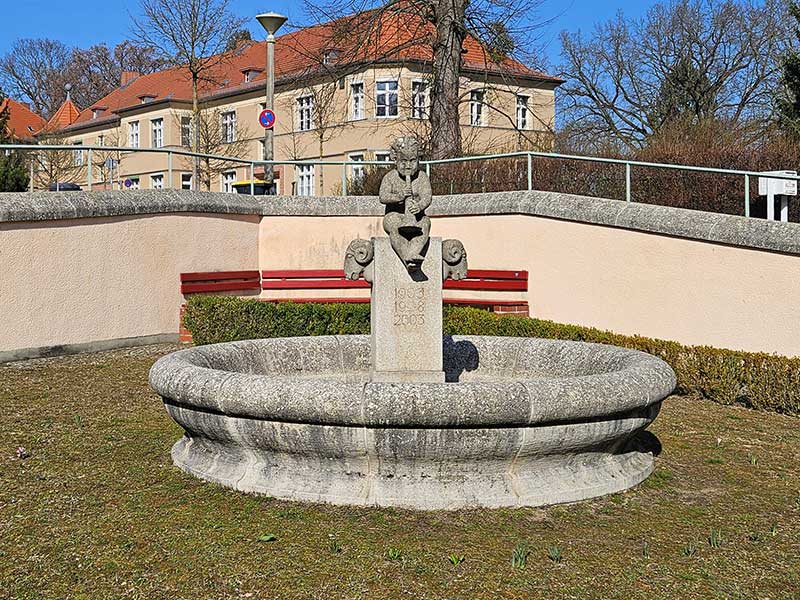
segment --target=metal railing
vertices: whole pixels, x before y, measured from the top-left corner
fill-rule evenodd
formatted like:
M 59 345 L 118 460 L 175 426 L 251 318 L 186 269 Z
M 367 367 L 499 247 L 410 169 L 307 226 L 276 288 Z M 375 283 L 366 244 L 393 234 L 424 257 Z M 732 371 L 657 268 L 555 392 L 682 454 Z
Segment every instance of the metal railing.
M 88 191 L 93 190 L 93 161 L 95 152 L 110 153 L 154 153 L 167 155 L 167 189 L 171 189 L 173 178 L 173 156 L 181 156 L 249 166 L 251 193 L 254 193 L 256 166 L 278 165 L 295 166 L 341 166 L 342 195 L 348 196 L 348 167 L 386 166 L 388 162 L 375 160 L 353 161 L 308 159 L 304 160 L 254 160 L 222 155 L 198 153 L 173 147 L 155 148 L 133 148 L 113 146 L 0 144 L 0 151 L 22 151 L 29 153 L 65 151 L 87 153 L 86 170 L 86 183 Z M 536 158 L 619 165 L 624 168 L 625 180 L 625 200 L 632 203 L 632 172 L 634 168 L 648 168 L 699 173 L 709 173 L 743 178 L 744 216 L 750 217 L 750 195 L 751 177 L 766 177 L 779 180 L 800 181 L 800 176 L 741 170 L 663 163 L 657 163 L 620 159 L 531 151 L 519 151 L 507 153 L 467 156 L 447 159 L 420 161 L 430 177 L 432 166 L 439 165 L 512 158 L 525 158 L 527 165 L 527 190 L 534 190 L 533 165 Z M 31 161 L 31 182 L 33 182 L 34 161 Z M 136 177 L 137 173 L 128 173 L 127 177 Z M 76 169 L 84 165 L 75 164 Z

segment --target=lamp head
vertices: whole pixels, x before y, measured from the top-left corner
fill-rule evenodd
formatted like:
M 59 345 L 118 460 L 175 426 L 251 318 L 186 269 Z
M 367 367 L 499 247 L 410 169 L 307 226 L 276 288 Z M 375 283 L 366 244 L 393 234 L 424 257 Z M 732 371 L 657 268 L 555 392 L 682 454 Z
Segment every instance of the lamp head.
M 274 35 L 278 30 L 288 19 L 286 16 L 272 12 L 267 13 L 263 13 L 256 16 L 256 18 L 269 35 Z

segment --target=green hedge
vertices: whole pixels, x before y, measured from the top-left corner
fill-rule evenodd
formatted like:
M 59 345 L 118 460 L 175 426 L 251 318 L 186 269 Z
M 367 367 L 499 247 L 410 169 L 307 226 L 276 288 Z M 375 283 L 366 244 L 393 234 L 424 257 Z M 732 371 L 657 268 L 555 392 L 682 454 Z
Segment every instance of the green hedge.
M 509 315 L 499 316 L 484 310 L 445 306 L 443 327 L 445 334 L 534 337 L 604 343 L 640 350 L 660 357 L 673 367 L 678 377 L 678 393 L 706 398 L 722 404 L 738 403 L 752 408 L 800 415 L 800 358 L 789 358 L 766 354 L 725 350 L 704 346 L 686 346 L 673 342 L 634 336 L 626 336 L 596 329 Z M 319 304 L 271 303 L 232 297 L 198 296 L 189 300 L 183 322 L 197 345 L 245 339 L 315 335 L 354 334 L 369 334 L 369 304 Z

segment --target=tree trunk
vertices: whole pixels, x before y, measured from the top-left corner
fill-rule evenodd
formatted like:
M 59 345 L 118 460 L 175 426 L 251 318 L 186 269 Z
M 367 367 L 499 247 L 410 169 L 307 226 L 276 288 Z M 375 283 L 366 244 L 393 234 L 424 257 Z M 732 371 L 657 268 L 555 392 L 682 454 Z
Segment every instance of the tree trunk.
M 436 23 L 436 39 L 434 45 L 434 58 L 430 116 L 431 132 L 431 151 L 433 159 L 450 158 L 461 154 L 461 136 L 459 112 L 459 87 L 462 44 L 466 36 L 465 23 L 465 8 L 467 0 L 437 0 L 434 7 Z
M 198 73 L 192 73 L 192 100 L 193 104 L 192 108 L 193 112 L 192 124 L 193 132 L 193 152 L 199 152 L 200 142 L 200 114 L 198 94 Z M 196 156 L 193 157 L 192 184 L 192 188 L 195 192 L 200 190 L 199 174 L 200 158 Z
M 319 195 L 322 196 L 324 195 L 324 165 L 319 165 Z M 320 128 L 319 143 L 319 158 L 321 162 L 323 160 L 324 150 L 324 130 Z M 347 160 L 346 155 L 344 160 Z

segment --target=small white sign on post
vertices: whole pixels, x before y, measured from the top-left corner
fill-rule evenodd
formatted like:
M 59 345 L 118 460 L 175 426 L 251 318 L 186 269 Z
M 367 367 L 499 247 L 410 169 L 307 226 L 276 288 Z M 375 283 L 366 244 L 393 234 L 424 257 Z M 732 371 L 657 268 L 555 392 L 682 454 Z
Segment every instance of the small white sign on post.
M 775 196 L 781 196 L 781 221 L 788 222 L 788 196 L 797 196 L 798 192 L 798 180 L 778 179 L 771 177 L 759 177 L 758 182 L 758 192 L 760 196 L 767 196 L 767 220 L 775 220 L 774 202 Z M 774 175 L 797 176 L 797 171 L 776 171 L 764 172 L 763 175 Z

